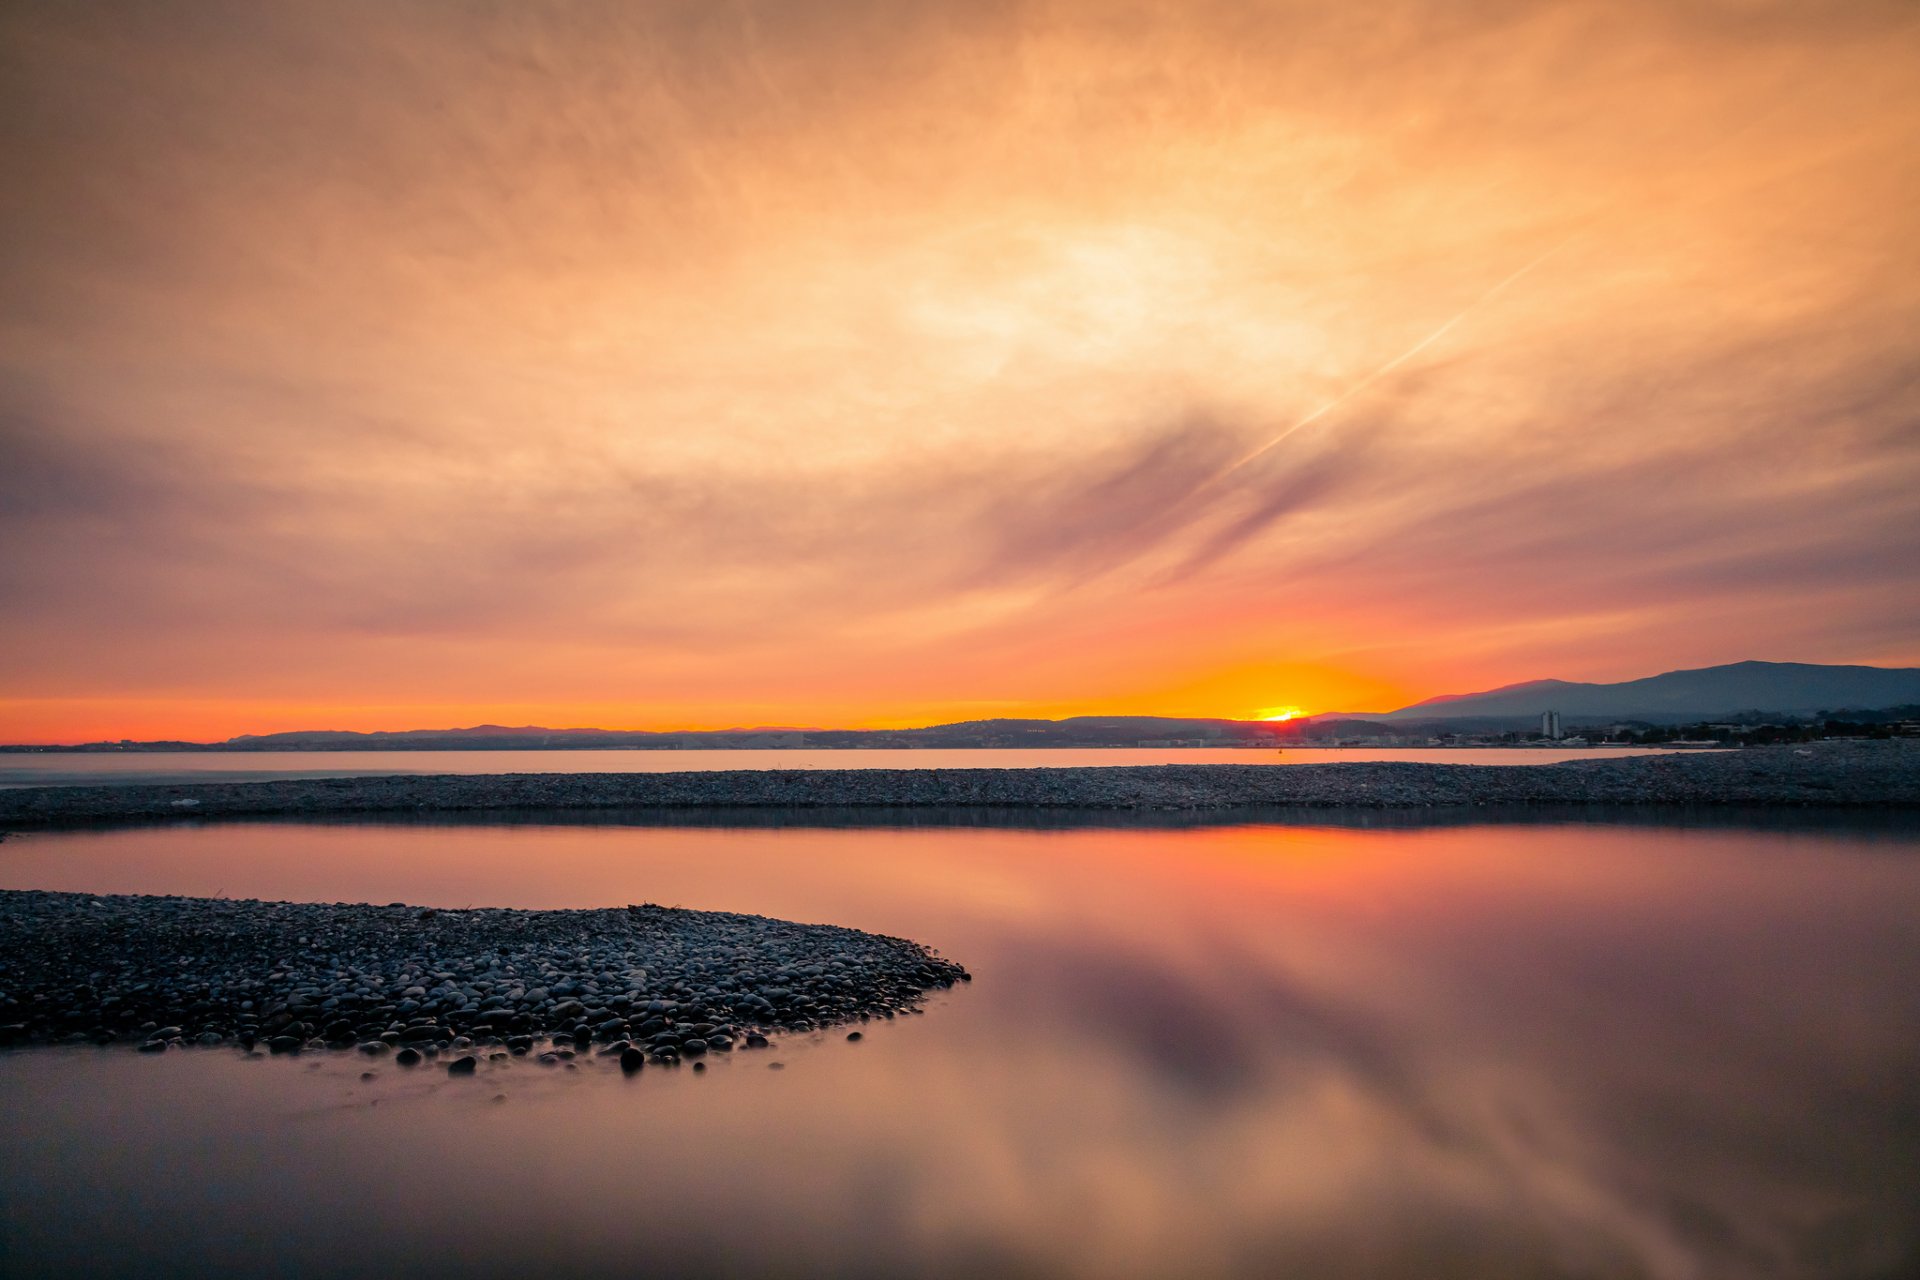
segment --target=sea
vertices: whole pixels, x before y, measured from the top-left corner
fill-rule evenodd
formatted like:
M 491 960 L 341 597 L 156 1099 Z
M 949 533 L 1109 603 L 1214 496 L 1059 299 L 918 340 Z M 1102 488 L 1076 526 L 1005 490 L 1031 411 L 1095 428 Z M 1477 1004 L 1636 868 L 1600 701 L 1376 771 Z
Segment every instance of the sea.
M 1027 768 L 1220 763 L 1247 764 L 1293 764 L 1389 760 L 1465 764 L 1541 764 L 1567 760 L 1655 753 L 1659 748 L 1610 747 L 1428 748 L 1354 748 L 1285 749 L 1231 748 L 945 749 L 810 749 L 657 750 L 635 749 L 184 752 L 0 752 L 0 787 L 257 781 L 394 775 L 836 769 Z
M 256 1060 L 224 1047 L 151 1056 L 94 1046 L 0 1052 L 0 1273 L 21 1276 L 580 1274 L 727 1277 L 1645 1277 L 1655 1280 L 1914 1276 L 1920 1269 L 1920 825 L 1914 814 L 1769 810 L 1613 814 L 1547 810 L 1104 813 L 826 810 L 770 815 L 547 813 L 339 822 L 203 822 L 17 833 L 0 842 L 0 887 L 445 906 L 594 907 L 646 902 L 840 924 L 915 939 L 968 966 L 975 980 L 931 997 L 923 1014 L 720 1056 L 704 1071 L 494 1063 L 468 1079 L 330 1052 Z

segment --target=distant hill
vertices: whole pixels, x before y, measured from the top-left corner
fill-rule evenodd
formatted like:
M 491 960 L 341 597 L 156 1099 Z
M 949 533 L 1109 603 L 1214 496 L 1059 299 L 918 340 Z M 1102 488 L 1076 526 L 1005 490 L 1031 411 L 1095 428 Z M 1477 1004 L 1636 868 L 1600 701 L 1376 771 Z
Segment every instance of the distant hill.
M 104 742 L 57 748 L 7 747 L 3 750 L 160 751 L 196 750 L 225 752 L 403 750 L 654 749 L 1090 747 L 1149 745 L 1262 745 L 1298 735 L 1299 724 L 1134 716 L 1085 716 L 1061 720 L 993 719 L 897 730 L 875 730 L 763 727 L 700 731 L 661 731 L 483 725 L 459 728 L 364 732 L 335 730 L 292 731 L 239 737 L 211 744 Z
M 1480 721 L 1535 718 L 1547 710 L 1559 711 L 1564 719 L 1682 723 L 1716 719 L 1757 711 L 1799 717 L 1844 709 L 1873 710 L 1920 701 L 1920 668 L 1889 668 L 1748 661 L 1726 665 L 1679 671 L 1613 684 L 1536 680 L 1476 693 L 1437 697 L 1370 718 L 1390 722 Z
M 1329 713 L 1287 722 L 1141 716 L 1081 716 L 1058 720 L 1000 718 L 898 730 L 762 727 L 701 731 L 661 731 L 485 725 L 457 728 L 375 732 L 320 730 L 244 735 L 220 743 L 102 742 L 70 747 L 0 746 L 5 751 L 260 751 L 845 748 L 1047 748 L 1153 746 L 1289 746 L 1336 738 L 1360 739 L 1423 738 L 1433 727 L 1468 732 L 1526 728 L 1545 710 L 1559 711 L 1567 726 L 1625 721 L 1670 725 L 1728 719 L 1756 712 L 1800 720 L 1826 712 L 1871 712 L 1920 703 L 1920 669 L 1744 662 L 1608 684 L 1537 680 L 1477 693 L 1438 697 L 1385 713 Z

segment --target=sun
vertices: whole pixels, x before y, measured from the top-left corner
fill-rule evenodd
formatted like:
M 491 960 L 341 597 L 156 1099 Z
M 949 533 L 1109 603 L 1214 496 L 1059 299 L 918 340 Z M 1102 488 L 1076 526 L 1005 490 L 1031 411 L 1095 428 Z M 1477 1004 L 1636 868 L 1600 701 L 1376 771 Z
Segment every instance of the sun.
M 1262 721 L 1277 722 L 1289 721 L 1298 717 L 1303 713 L 1298 707 L 1274 707 L 1261 710 L 1256 717 Z

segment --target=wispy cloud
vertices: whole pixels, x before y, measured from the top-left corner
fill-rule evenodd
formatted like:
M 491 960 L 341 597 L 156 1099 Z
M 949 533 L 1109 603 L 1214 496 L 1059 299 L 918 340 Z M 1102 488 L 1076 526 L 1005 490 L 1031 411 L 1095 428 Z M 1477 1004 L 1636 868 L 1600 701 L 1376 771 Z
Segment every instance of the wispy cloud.
M 1394 3 L 1354 16 L 1305 4 L 655 4 L 18 7 L 0 25 L 0 540 L 0 623 L 9 638 L 3 698 L 130 696 L 613 706 L 708 705 L 726 721 L 782 698 L 829 719 L 1031 696 L 1047 651 L 1105 635 L 1064 700 L 1181 683 L 1256 650 L 1296 663 L 1362 666 L 1420 693 L 1493 676 L 1623 676 L 1668 663 L 1754 656 L 1920 661 L 1909 607 L 1920 433 L 1910 342 L 1920 295 L 1910 227 L 1920 21 L 1905 4 Z M 1490 653 L 1482 639 L 1517 612 L 1566 619 Z M 1700 611 L 1743 622 L 1738 637 L 1680 625 Z M 1574 632 L 1602 614 L 1618 625 L 1585 643 Z

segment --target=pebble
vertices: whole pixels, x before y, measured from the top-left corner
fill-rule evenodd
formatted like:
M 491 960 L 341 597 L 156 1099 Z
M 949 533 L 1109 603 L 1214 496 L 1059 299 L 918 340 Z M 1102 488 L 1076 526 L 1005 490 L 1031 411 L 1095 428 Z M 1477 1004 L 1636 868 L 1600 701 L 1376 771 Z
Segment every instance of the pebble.
M 804 925 L 758 916 L 642 905 L 598 910 L 530 911 L 75 894 L 0 890 L 0 954 L 6 965 L 0 999 L 0 1041 L 8 1043 L 234 1044 L 279 1055 L 349 1049 L 411 1065 L 449 1051 L 455 1063 L 493 1045 L 555 1065 L 601 1044 L 624 1059 L 629 1049 L 668 1063 L 768 1044 L 772 1034 L 856 1022 L 916 1008 L 927 994 L 968 979 L 965 969 L 910 941 L 830 925 Z

